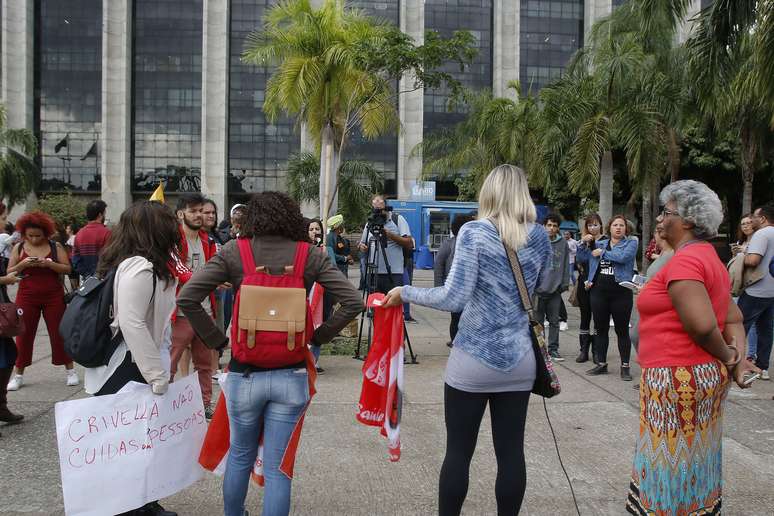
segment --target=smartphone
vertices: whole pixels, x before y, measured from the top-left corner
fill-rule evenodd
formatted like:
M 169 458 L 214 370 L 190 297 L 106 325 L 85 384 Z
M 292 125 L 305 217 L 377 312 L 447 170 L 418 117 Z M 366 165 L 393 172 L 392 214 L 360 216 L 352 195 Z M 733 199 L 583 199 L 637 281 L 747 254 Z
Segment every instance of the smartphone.
M 743 381 L 743 385 L 747 386 L 751 385 L 754 381 L 759 379 L 762 375 L 759 373 L 754 373 Z

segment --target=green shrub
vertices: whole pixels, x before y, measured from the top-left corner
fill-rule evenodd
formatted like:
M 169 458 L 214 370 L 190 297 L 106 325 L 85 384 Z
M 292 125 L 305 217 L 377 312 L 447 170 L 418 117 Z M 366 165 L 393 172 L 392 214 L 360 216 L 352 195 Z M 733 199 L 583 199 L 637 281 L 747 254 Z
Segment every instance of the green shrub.
M 52 194 L 45 197 L 39 201 L 38 206 L 39 210 L 49 214 L 56 222 L 59 230 L 63 230 L 68 224 L 75 224 L 82 226 L 86 224 L 86 220 L 85 211 L 87 202 L 81 199 L 74 197 L 70 194 Z

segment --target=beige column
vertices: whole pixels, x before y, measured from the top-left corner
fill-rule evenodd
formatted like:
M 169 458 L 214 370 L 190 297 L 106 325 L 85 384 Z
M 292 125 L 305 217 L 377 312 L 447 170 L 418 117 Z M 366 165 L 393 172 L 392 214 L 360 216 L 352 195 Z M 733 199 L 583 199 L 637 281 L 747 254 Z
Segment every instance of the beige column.
M 203 18 L 202 89 L 201 191 L 204 195 L 213 199 L 222 210 L 221 219 L 227 214 L 228 133 L 229 43 L 229 2 L 222 0 L 205 0 Z
M 102 178 L 102 198 L 108 205 L 107 215 L 108 223 L 115 223 L 120 215 L 131 202 L 131 143 L 132 95 L 131 86 L 132 64 L 132 0 L 103 0 L 102 74 L 102 129 L 100 137 L 99 155 Z
M 400 94 L 398 101 L 401 126 L 398 137 L 397 189 L 399 199 L 406 199 L 410 197 L 412 183 L 421 176 L 422 168 L 422 154 L 411 155 L 416 146 L 422 142 L 423 136 L 424 88 L 414 89 L 414 76 L 406 76 L 399 82 L 399 91 L 407 91 Z M 412 37 L 418 46 L 424 43 L 424 0 L 401 0 L 400 9 L 400 30 Z
M 7 121 L 7 127 L 17 129 L 26 128 L 32 130 L 34 123 L 34 2 L 30 0 L 7 0 L 2 2 L 2 78 L 2 88 L 0 93 L 6 109 Z
M 682 44 L 690 37 L 693 30 L 694 23 L 690 21 L 698 15 L 701 10 L 701 0 L 693 0 L 688 7 L 685 19 L 678 28 L 677 37 L 677 43 Z
M 611 14 L 612 10 L 612 0 L 586 0 L 584 3 L 584 39 L 587 44 L 593 24 L 597 21 Z
M 493 92 L 496 97 L 506 97 L 516 99 L 516 91 L 507 89 L 509 82 L 520 80 L 520 2 L 511 0 L 495 0 L 494 5 L 493 28 Z

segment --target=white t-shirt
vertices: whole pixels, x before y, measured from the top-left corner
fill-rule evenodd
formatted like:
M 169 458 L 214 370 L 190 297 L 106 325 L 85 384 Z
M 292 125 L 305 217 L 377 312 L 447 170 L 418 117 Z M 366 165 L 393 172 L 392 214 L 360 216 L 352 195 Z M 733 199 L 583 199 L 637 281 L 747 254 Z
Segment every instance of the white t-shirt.
M 774 278 L 769 272 L 769 265 L 774 256 L 774 226 L 767 226 L 756 231 L 752 236 L 746 250 L 746 254 L 756 254 L 762 256 L 762 260 L 758 267 L 763 270 L 763 278 L 746 288 L 745 291 L 749 296 L 760 298 L 770 298 L 774 297 Z

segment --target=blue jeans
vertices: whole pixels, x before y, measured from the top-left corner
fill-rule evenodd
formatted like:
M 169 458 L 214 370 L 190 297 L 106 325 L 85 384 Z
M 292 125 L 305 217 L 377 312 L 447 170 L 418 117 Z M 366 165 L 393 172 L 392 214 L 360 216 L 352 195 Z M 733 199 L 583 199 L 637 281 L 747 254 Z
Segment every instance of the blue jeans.
M 263 428 L 264 446 L 263 462 L 265 482 L 262 516 L 285 516 L 289 514 L 290 506 L 291 480 L 279 471 L 279 466 L 291 435 L 301 413 L 309 398 L 307 370 L 303 369 L 279 369 L 246 375 L 235 373 L 228 373 L 225 386 L 230 429 L 230 446 L 223 486 L 225 516 L 243 516 L 245 499 L 251 474 L 257 455 L 260 434 Z
M 743 293 L 738 300 L 738 305 L 744 316 L 744 323 L 745 331 L 749 334 L 754 324 L 757 334 L 757 344 L 755 365 L 761 369 L 768 370 L 774 335 L 774 298 L 759 298 Z

